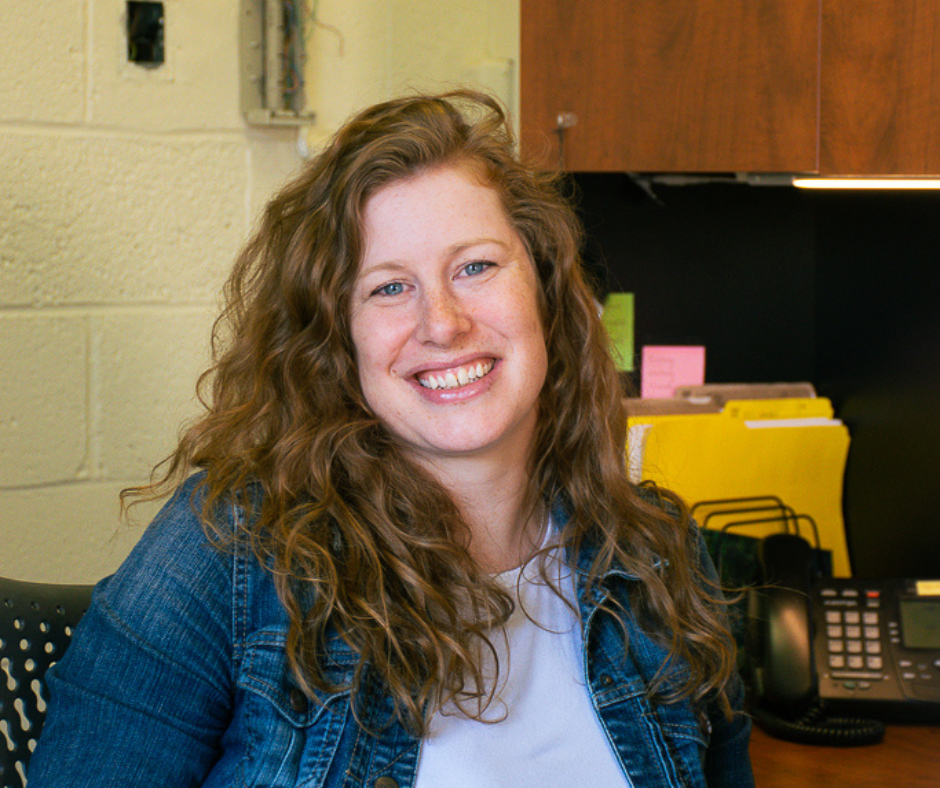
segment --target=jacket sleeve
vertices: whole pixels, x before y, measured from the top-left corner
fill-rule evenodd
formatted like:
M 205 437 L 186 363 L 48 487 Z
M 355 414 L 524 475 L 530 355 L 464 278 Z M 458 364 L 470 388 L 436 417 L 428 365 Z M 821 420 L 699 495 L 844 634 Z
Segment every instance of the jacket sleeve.
M 749 752 L 751 720 L 744 709 L 745 697 L 745 685 L 736 671 L 728 690 L 728 695 L 733 711 L 730 720 L 714 703 L 709 715 L 711 730 L 710 742 L 706 753 L 704 767 L 706 782 L 709 788 L 753 788 L 754 782 Z M 700 565 L 706 578 L 716 589 L 720 589 L 719 579 L 704 540 L 696 525 Z
M 751 719 L 742 709 L 744 689 L 740 678 L 736 676 L 732 694 L 732 700 L 734 707 L 734 715 L 729 721 L 719 712 L 711 716 L 712 730 L 711 740 L 706 755 L 704 767 L 706 782 L 709 788 L 753 788 L 754 780 L 749 753 L 749 744 L 751 728 Z
M 46 723 L 28 769 L 29 788 L 171 786 L 199 786 L 213 765 L 229 718 L 232 694 L 233 628 L 232 557 L 210 544 L 193 509 L 191 481 L 181 487 L 155 519 L 117 573 L 100 583 L 65 655 L 48 673 L 50 701 Z

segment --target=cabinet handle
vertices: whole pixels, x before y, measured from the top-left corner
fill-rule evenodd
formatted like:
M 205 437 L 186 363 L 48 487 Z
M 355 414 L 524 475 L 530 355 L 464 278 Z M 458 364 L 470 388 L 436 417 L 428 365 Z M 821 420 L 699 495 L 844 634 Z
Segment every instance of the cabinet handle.
M 566 130 L 574 127 L 577 123 L 577 117 L 575 113 L 563 111 L 558 113 L 556 117 L 556 126 L 554 130 L 558 137 L 558 165 L 560 170 L 565 170 L 564 141 L 564 135 Z

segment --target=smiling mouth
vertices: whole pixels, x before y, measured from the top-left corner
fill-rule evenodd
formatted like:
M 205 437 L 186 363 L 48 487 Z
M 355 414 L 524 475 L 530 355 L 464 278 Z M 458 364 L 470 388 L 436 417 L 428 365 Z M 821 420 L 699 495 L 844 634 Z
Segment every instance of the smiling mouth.
M 451 369 L 443 373 L 422 373 L 417 376 L 417 380 L 422 387 L 430 389 L 455 389 L 476 381 L 486 376 L 492 371 L 494 364 L 494 359 L 478 362 L 478 363 Z

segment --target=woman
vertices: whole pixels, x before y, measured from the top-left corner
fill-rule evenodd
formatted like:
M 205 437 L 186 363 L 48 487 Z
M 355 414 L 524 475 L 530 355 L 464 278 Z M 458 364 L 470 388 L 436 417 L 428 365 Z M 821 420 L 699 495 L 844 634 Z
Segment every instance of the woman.
M 227 284 L 227 308 L 217 328 L 210 404 L 173 454 L 162 486 L 183 482 L 115 577 L 103 581 L 68 653 L 50 675 L 51 712 L 30 768 L 30 786 L 404 786 L 749 786 L 748 733 L 732 646 L 707 558 L 682 506 L 666 494 L 637 489 L 626 480 L 621 394 L 592 296 L 580 269 L 578 227 L 553 178 L 520 164 L 501 108 L 487 96 L 459 92 L 383 103 L 358 114 L 272 203 Z

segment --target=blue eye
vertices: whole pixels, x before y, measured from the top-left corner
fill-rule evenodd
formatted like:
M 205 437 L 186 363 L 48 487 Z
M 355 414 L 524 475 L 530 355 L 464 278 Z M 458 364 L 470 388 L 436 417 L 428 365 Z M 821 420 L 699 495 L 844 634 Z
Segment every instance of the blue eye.
M 403 291 L 403 284 L 399 282 L 391 282 L 376 289 L 373 293 L 373 295 L 395 296 L 401 294 Z
M 474 261 L 466 265 L 463 270 L 469 276 L 476 276 L 483 272 L 493 264 L 483 261 Z

